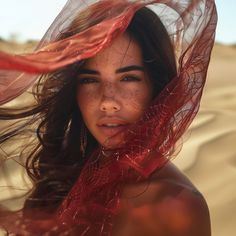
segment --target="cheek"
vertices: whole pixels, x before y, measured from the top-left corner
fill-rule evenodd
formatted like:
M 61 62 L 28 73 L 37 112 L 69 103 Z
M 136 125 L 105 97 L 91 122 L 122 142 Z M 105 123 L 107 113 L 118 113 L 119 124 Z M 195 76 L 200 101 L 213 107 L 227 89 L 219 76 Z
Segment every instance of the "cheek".
M 151 101 L 151 92 L 149 88 L 145 86 L 140 87 L 142 88 L 138 88 L 132 91 L 128 91 L 126 94 L 125 92 L 122 94 L 124 107 L 126 107 L 130 112 L 136 119 L 140 117 L 143 113 L 144 111 L 149 105 Z
M 98 105 L 97 103 L 98 99 L 97 98 L 94 94 L 87 91 L 77 90 L 77 103 L 80 111 L 82 115 L 84 121 L 87 126 L 90 126 L 90 121 L 91 117 L 94 117 L 95 109 L 96 109 Z

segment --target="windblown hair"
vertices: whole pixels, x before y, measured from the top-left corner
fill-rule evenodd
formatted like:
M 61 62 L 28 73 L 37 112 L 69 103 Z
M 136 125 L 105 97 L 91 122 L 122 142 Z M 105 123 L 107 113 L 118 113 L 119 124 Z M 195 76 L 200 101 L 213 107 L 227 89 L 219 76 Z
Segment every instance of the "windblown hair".
M 12 109 L 1 109 L 0 117 L 9 120 L 27 118 L 31 121 L 23 125 L 1 134 L 1 143 L 6 142 L 14 136 L 21 134 L 29 123 L 38 125 L 36 130 L 38 143 L 26 158 L 26 170 L 33 183 L 33 188 L 30 195 L 25 202 L 24 209 L 25 213 L 32 208 L 39 208 L 51 211 L 56 210 L 62 201 L 68 193 L 78 177 L 89 155 L 98 147 L 98 143 L 88 131 L 88 142 L 84 158 L 80 149 L 81 135 L 81 127 L 84 123 L 76 101 L 77 74 L 83 62 L 81 61 L 54 73 L 41 76 L 34 88 L 34 95 L 36 99 L 36 105 L 29 109 L 20 112 Z M 142 50 L 144 63 L 152 83 L 155 98 L 163 89 L 176 75 L 176 65 L 174 51 L 168 34 L 164 26 L 156 14 L 149 9 L 145 7 L 136 12 L 126 31 L 138 42 Z M 68 29 L 60 34 L 59 39 L 63 39 L 79 32 L 83 29 L 77 25 L 80 20 L 80 16 L 78 16 Z

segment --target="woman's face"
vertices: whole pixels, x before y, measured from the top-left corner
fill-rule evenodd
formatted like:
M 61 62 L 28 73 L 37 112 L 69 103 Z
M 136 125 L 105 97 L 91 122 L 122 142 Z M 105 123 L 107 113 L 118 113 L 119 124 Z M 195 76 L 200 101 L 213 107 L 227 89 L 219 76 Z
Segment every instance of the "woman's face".
M 143 64 L 141 48 L 136 41 L 127 34 L 124 34 L 116 39 L 111 46 L 102 51 L 92 58 L 88 59 L 80 70 L 78 75 L 77 102 L 84 121 L 88 129 L 98 142 L 106 148 L 115 148 L 122 140 L 122 131 L 127 130 L 128 127 L 140 118 L 151 101 L 152 93 L 151 85 Z

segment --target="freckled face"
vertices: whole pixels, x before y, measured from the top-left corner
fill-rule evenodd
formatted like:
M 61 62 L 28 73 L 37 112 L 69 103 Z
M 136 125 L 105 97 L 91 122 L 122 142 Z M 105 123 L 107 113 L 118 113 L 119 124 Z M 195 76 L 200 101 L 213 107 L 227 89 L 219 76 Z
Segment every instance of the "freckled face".
M 95 57 L 88 59 L 81 69 L 78 75 L 77 98 L 77 102 L 86 126 L 91 133 L 100 144 L 108 148 L 114 148 L 122 141 L 122 137 L 121 133 L 140 118 L 151 101 L 152 93 L 150 81 L 145 70 L 142 60 L 142 54 L 141 49 L 137 42 L 131 38 L 128 34 L 124 34 L 115 40 L 112 45 L 96 55 Z

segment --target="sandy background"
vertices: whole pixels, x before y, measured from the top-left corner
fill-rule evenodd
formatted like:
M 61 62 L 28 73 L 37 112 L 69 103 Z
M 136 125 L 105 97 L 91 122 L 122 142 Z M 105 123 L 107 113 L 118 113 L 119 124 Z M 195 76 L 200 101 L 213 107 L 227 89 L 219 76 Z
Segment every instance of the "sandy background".
M 212 236 L 231 236 L 236 235 L 236 190 L 235 186 L 236 178 L 236 46 L 225 46 L 216 44 L 214 48 L 208 74 L 208 78 L 203 97 L 200 111 L 196 119 L 190 128 L 190 134 L 188 134 L 182 150 L 174 162 L 179 168 L 183 170 L 186 174 L 204 195 L 208 203 L 210 210 L 212 225 Z M 22 50 L 22 48 L 13 43 L 6 50 L 15 51 Z M 19 176 L 11 176 L 12 182 L 17 183 Z M 26 45 L 26 48 L 32 46 L 32 42 Z M 11 163 L 11 168 L 15 169 L 15 164 Z M 0 49 L 3 45 L 3 42 L 0 42 Z M 3 198 L 3 192 L 0 192 L 1 196 Z M 4 184 L 2 181 L 0 184 Z
M 180 167 L 204 195 L 208 203 L 210 210 L 212 225 L 212 236 L 231 236 L 236 235 L 236 190 L 235 186 L 236 178 L 236 46 L 231 46 L 215 45 L 212 56 L 208 73 L 208 77 L 203 97 L 199 114 L 190 129 L 191 133 L 183 147 L 181 152 L 174 162 Z

